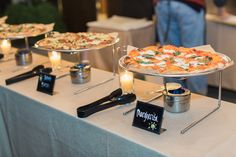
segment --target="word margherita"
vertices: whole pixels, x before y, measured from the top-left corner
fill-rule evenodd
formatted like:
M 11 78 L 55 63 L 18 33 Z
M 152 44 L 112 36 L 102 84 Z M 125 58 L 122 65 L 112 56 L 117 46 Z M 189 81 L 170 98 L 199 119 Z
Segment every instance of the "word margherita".
M 147 113 L 149 112 L 143 112 L 139 110 L 141 109 L 137 109 L 136 116 L 136 117 L 140 118 L 138 117 L 145 119 L 142 121 L 146 122 L 146 120 L 150 120 L 153 121 L 158 122 L 158 117 L 155 113 L 153 114 Z

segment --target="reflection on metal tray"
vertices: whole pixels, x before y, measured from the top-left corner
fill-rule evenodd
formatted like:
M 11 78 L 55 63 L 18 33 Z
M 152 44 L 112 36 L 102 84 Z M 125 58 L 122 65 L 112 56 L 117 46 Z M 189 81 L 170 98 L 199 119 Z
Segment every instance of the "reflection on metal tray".
M 43 47 L 40 47 L 38 44 L 37 46 L 37 42 L 34 46 L 34 47 L 40 50 L 49 51 L 56 51 L 64 53 L 75 54 L 81 52 L 88 51 L 97 50 L 107 47 L 111 46 L 119 42 L 119 40 L 121 39 L 117 38 L 110 44 L 109 44 L 102 46 L 90 48 L 80 49 L 75 50 L 77 49 L 64 50 L 66 49 L 47 49 Z
M 128 57 L 127 55 L 123 56 L 119 61 L 119 65 L 129 71 L 137 73 L 142 74 L 153 76 L 168 77 L 188 77 L 195 76 L 206 75 L 219 71 L 223 70 L 233 65 L 234 63 L 229 57 L 223 54 L 219 53 L 216 53 L 222 56 L 222 57 L 229 63 L 224 66 L 225 67 L 213 69 L 206 71 L 191 73 L 182 73 L 184 74 L 178 73 L 176 74 L 172 73 L 168 74 L 156 73 L 153 71 L 148 70 L 144 68 L 142 69 L 135 68 L 130 66 L 131 65 L 126 64 L 125 61 Z

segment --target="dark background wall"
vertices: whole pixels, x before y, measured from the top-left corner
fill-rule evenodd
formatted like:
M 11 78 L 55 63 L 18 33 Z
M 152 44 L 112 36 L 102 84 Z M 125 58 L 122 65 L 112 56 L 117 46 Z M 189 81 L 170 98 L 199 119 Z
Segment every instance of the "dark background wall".
M 86 23 L 89 21 L 95 21 L 96 19 L 96 0 L 62 0 L 63 10 L 63 18 L 66 25 L 68 31 L 73 32 L 83 32 L 87 30 Z
M 0 0 L 0 14 L 1 16 L 4 12 L 7 6 L 7 5 L 11 3 L 11 0 Z
M 154 12 L 153 7 L 152 0 L 107 0 L 107 5 L 108 7 L 107 12 L 109 17 L 113 15 L 118 15 L 131 17 L 138 18 L 143 18 L 152 19 L 152 16 Z

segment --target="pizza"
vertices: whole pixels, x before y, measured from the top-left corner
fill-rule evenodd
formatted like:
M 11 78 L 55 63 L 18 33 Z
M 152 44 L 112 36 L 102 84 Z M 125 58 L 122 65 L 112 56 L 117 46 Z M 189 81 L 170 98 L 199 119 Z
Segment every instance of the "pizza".
M 167 45 L 161 47 L 153 46 L 149 46 L 144 48 L 134 49 L 129 51 L 123 62 L 127 66 L 131 69 L 138 71 L 155 74 L 156 73 L 165 75 L 166 74 L 193 74 L 205 72 L 217 69 L 222 69 L 232 64 L 233 63 L 230 58 L 225 55 L 218 53 L 214 53 L 206 51 L 199 50 L 194 48 L 176 47 L 172 45 Z
M 4 17 L 0 17 L 0 25 L 4 24 L 6 21 L 8 17 L 6 16 L 2 16 Z
M 0 27 L 0 38 L 17 38 L 32 37 L 37 36 L 43 34 L 44 34 L 53 30 L 54 24 L 44 24 L 30 23 L 26 23 L 24 24 L 13 25 L 7 24 L 2 24 Z
M 105 33 L 85 32 L 73 33 L 69 32 L 65 33 L 54 32 L 54 33 L 47 37 L 39 41 L 35 44 L 36 47 L 49 50 L 75 50 L 88 49 L 101 48 L 109 45 L 113 43 L 117 37 L 117 33 Z

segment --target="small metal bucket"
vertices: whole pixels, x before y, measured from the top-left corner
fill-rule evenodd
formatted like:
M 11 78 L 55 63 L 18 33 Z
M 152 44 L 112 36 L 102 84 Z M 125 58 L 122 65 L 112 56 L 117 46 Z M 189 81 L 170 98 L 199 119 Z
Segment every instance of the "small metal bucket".
M 30 50 L 26 49 L 20 49 L 20 51 L 19 49 L 15 55 L 16 65 L 21 66 L 23 66 L 28 65 L 32 63 L 32 52 Z
M 179 88 L 181 89 L 172 90 L 168 90 L 168 92 L 164 91 L 163 93 L 164 97 L 164 107 L 166 111 L 174 113 L 180 113 L 188 111 L 190 107 L 190 102 L 191 94 L 190 90 L 183 88 Z M 176 92 L 178 90 L 181 92 Z
M 70 68 L 70 72 L 71 80 L 73 84 L 81 84 L 89 82 L 91 77 L 91 66 L 88 64 L 78 64 L 74 65 L 74 66 Z

